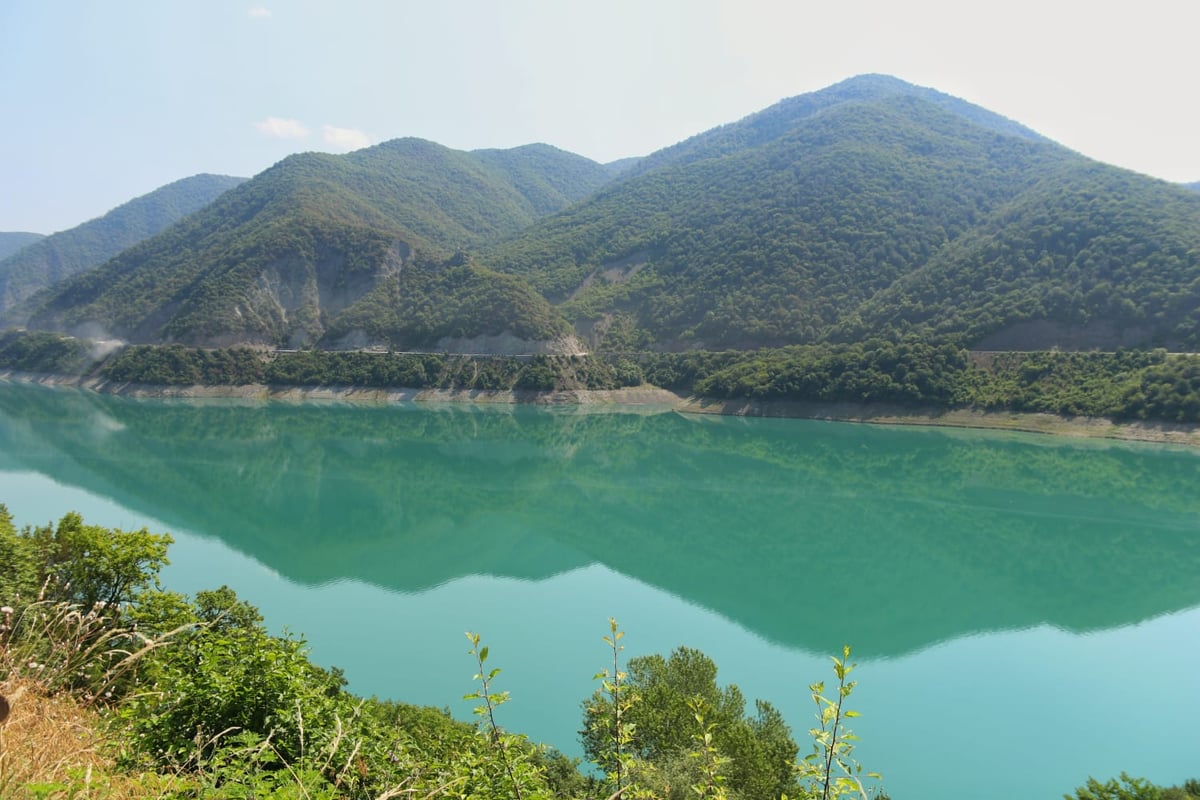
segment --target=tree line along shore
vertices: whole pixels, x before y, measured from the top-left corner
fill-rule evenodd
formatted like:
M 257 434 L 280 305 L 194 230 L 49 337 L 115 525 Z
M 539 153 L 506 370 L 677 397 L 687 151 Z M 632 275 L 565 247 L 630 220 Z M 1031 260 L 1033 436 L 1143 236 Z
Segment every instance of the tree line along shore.
M 659 403 L 692 412 L 841 419 L 870 422 L 1004 428 L 1197 444 L 1196 427 L 1200 420 L 1200 356 L 1156 350 L 1120 350 L 1113 352 L 980 352 L 915 341 L 870 340 L 858 343 L 797 346 L 755 351 L 638 352 L 516 356 L 309 350 L 282 352 L 243 347 L 200 348 L 177 345 L 136 345 L 102 348 L 94 342 L 59 334 L 10 330 L 0 335 L 0 370 L 32 376 L 51 376 L 104 391 L 162 395 L 324 397 L 371 400 L 418 399 L 556 403 L 601 402 Z

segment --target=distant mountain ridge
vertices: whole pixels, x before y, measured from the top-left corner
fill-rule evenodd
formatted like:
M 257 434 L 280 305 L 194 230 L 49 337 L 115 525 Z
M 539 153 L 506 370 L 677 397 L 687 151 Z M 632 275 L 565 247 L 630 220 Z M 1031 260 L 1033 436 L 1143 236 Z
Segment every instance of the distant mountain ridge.
M 221 194 L 243 182 L 244 178 L 205 174 L 200 174 L 176 181 L 121 205 L 102 216 L 67 230 L 41 238 L 0 261 L 0 312 L 10 309 L 36 292 L 103 262 L 145 239 L 159 233 L 177 221 L 208 204 Z
M 1200 349 L 1200 194 L 1092 161 L 1006 118 L 946 94 L 883 75 L 864 75 L 780 103 L 647 156 L 605 166 L 546 145 L 464 152 L 419 139 L 397 139 L 343 156 L 309 153 L 289 157 L 169 230 L 28 301 L 30 326 L 78 332 L 98 331 L 134 341 L 302 347 L 491 348 L 503 340 L 507 352 L 574 352 L 577 338 L 600 350 L 747 349 L 828 342 L 912 338 L 964 347 L 1007 349 L 1150 347 Z
M 25 247 L 43 238 L 44 234 L 25 232 L 0 232 L 0 259 L 4 259 Z

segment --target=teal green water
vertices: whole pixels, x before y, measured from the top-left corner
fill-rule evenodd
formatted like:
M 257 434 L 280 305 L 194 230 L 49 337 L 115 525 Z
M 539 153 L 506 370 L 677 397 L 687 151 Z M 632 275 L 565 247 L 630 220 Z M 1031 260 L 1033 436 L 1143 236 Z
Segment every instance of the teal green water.
M 810 724 L 809 682 L 830 677 L 828 656 L 849 642 L 858 662 L 859 756 L 897 799 L 1059 797 L 1092 775 L 1107 777 L 1126 770 L 1166 784 L 1197 776 L 1195 720 L 1200 718 L 1200 452 L 981 432 L 863 426 L 809 421 L 690 417 L 635 408 L 587 414 L 577 409 L 145 402 L 0 382 L 0 496 L 20 523 L 44 522 L 72 508 L 103 524 L 171 531 L 176 537 L 167 585 L 189 592 L 226 583 L 265 611 L 269 624 L 305 634 L 318 662 L 343 667 L 354 691 L 470 711 L 458 698 L 472 689 L 465 630 L 480 631 L 512 697 L 501 723 L 576 754 L 580 704 L 605 660 L 606 619 L 614 615 L 626 630 L 627 656 L 693 645 L 715 658 L 721 679 L 780 706 L 799 737 Z

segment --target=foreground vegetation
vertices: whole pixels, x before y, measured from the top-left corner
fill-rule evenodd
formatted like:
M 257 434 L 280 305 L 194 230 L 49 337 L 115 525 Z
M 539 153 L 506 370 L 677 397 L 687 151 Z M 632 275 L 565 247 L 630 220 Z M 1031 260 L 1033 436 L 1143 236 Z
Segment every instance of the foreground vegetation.
M 89 525 L 72 512 L 53 525 L 17 530 L 6 508 L 0 504 L 0 665 L 0 797 L 195 797 L 702 798 L 882 798 L 878 775 L 865 773 L 854 759 L 848 700 L 854 689 L 849 647 L 833 660 L 835 684 L 809 686 L 817 714 L 805 755 L 772 705 L 759 700 L 750 716 L 737 686 L 719 687 L 714 662 L 691 648 L 621 662 L 623 632 L 613 620 L 605 637 L 607 666 L 595 676 L 599 686 L 583 703 L 583 745 L 595 771 L 496 725 L 495 710 L 508 700 L 479 634 L 466 634 L 475 670 L 476 724 L 454 721 L 446 711 L 351 695 L 340 672 L 313 665 L 302 639 L 268 634 L 257 611 L 224 586 L 189 598 L 160 588 L 156 575 L 167 559 L 170 536 Z M 1075 799 L 1186 800 L 1200 796 L 1196 781 L 1168 790 L 1122 774 L 1120 781 L 1090 781 L 1076 791 Z
M 587 356 L 468 356 L 350 351 L 309 351 L 266 353 L 245 348 L 205 349 L 175 346 L 134 345 L 103 355 L 92 343 L 59 334 L 10 330 L 0 334 L 0 368 L 37 373 L 88 375 L 114 382 L 165 385 L 230 385 L 343 386 L 422 389 L 551 391 L 610 389 L 648 384 L 705 398 L 787 401 L 868 403 L 930 408 L 965 408 L 1187 423 L 1200 422 L 1200 356 L 1171 354 L 1165 351 L 970 353 L 947 344 L 877 340 L 853 344 L 797 346 L 756 351 L 662 353 L 644 352 L 601 353 Z

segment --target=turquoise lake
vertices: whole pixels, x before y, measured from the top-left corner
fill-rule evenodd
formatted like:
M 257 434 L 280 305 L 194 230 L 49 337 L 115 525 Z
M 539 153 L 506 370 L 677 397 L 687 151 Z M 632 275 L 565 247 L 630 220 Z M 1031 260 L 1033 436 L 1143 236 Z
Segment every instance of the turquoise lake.
M 19 524 L 44 523 L 76 509 L 90 522 L 173 533 L 166 586 L 188 593 L 227 584 L 262 609 L 271 628 L 304 635 L 317 662 L 343 668 L 353 691 L 448 708 L 467 719 L 473 670 L 464 631 L 479 631 L 512 701 L 500 710 L 500 723 L 577 756 L 580 706 L 609 655 L 602 641 L 610 615 L 626 630 L 626 656 L 696 646 L 717 662 L 720 680 L 780 707 L 802 747 L 813 715 L 807 684 L 832 678 L 829 657 L 847 643 L 854 648 L 857 754 L 896 800 L 1058 798 L 1093 775 L 1106 779 L 1124 771 L 1168 784 L 1199 776 L 1200 664 L 1200 452 L 1169 447 L 930 428 L 894 428 L 799 420 L 685 416 L 652 408 L 563 408 L 148 401 L 0 382 L 0 497 Z

